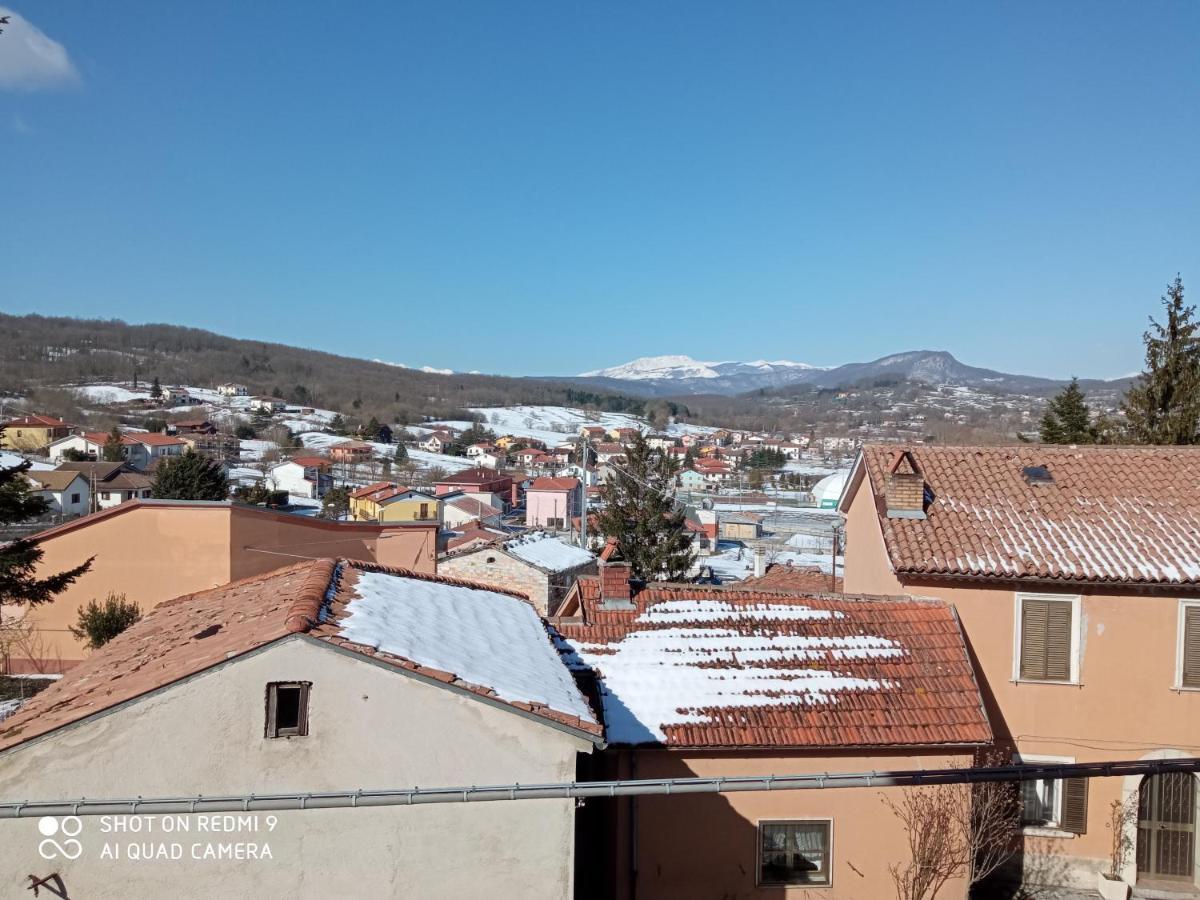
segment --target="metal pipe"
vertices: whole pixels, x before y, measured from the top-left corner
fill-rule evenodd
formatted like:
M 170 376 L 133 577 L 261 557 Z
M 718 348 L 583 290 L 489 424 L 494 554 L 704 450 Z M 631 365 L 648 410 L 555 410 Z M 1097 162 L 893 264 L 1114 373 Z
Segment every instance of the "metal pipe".
M 1159 774 L 1169 772 L 1200 772 L 1200 757 L 1178 759 L 1122 761 L 1064 764 L 1019 764 L 1011 766 L 837 773 L 577 782 L 525 785 L 520 784 L 292 793 L 279 794 L 108 799 L 83 798 L 61 801 L 0 801 L 0 819 L 37 817 L 47 815 L 106 815 L 175 814 L 347 808 L 539 799 L 567 799 L 762 791 L 900 787 L 1094 777 Z

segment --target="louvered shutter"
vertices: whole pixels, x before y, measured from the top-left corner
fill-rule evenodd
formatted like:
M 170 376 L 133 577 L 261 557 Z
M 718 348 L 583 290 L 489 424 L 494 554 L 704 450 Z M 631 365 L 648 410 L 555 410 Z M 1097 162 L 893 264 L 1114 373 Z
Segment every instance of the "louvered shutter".
M 1046 678 L 1046 629 L 1048 614 L 1046 601 L 1027 599 L 1022 602 L 1020 674 L 1021 678 L 1042 679 Z
M 1068 681 L 1071 677 L 1071 646 L 1072 604 L 1068 602 L 1052 601 L 1047 603 L 1049 608 L 1047 627 L 1046 654 L 1046 679 Z
M 1070 601 L 1063 601 L 1029 598 L 1022 600 L 1021 633 L 1020 677 L 1035 680 L 1069 681 L 1071 677 L 1071 658 L 1073 609 Z
M 1200 688 L 1200 606 L 1185 606 L 1183 630 L 1183 646 L 1181 672 L 1181 686 L 1192 688 Z
M 1060 826 L 1062 830 L 1078 834 L 1085 834 L 1087 830 L 1088 786 L 1088 778 L 1074 778 L 1063 780 L 1062 819 Z

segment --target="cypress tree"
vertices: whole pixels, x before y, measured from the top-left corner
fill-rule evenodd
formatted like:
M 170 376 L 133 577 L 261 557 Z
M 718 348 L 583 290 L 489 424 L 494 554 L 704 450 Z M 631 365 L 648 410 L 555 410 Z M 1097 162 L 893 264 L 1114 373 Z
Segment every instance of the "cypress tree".
M 672 494 L 679 463 L 661 450 L 649 446 L 639 433 L 626 448 L 626 461 L 613 469 L 606 482 L 606 504 L 598 518 L 599 529 L 605 535 L 616 539 L 622 555 L 630 563 L 634 577 L 649 580 L 682 580 L 693 563 L 693 553 L 684 523 L 685 515 L 683 507 L 674 501 Z
M 213 460 L 200 455 L 189 449 L 183 455 L 164 459 L 159 463 L 151 489 L 153 498 L 164 499 L 218 501 L 228 499 L 228 480 L 221 466 Z
M 1146 370 L 1127 392 L 1121 407 L 1127 421 L 1130 439 L 1137 443 L 1152 444 L 1191 444 L 1196 442 L 1200 418 L 1200 323 L 1195 320 L 1195 306 L 1185 305 L 1182 279 L 1177 275 L 1162 299 L 1167 318 L 1162 325 L 1151 317 L 1149 329 L 1144 334 Z
M 1043 443 L 1056 444 L 1086 444 L 1095 443 L 1096 433 L 1090 422 L 1090 414 L 1083 391 L 1079 388 L 1077 379 L 1073 377 L 1071 383 L 1054 397 L 1049 402 L 1040 424 L 1040 438 Z
M 45 552 L 36 544 L 18 537 L 18 539 L 0 543 L 0 604 L 25 604 L 36 605 L 49 601 L 88 570 L 94 557 L 73 568 L 57 574 L 37 579 L 34 573 Z M 49 508 L 44 498 L 31 495 L 29 483 L 24 474 L 32 464 L 24 460 L 14 466 L 0 466 L 0 525 L 7 526 L 21 523 L 47 512 Z

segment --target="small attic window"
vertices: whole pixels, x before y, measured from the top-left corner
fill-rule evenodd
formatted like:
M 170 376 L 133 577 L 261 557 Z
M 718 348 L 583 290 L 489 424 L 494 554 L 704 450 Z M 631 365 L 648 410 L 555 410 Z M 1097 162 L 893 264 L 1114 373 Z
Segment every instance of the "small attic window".
M 1027 482 L 1032 486 L 1054 484 L 1054 479 L 1048 468 L 1044 466 L 1029 466 L 1022 469 L 1023 474 Z
M 310 682 L 280 682 L 267 684 L 266 738 L 304 736 L 308 734 L 308 702 Z

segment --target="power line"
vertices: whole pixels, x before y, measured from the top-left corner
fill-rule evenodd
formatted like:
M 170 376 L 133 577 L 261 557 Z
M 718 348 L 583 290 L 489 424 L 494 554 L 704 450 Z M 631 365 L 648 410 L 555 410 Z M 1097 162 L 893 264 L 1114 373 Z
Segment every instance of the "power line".
M 444 787 L 207 796 L 108 798 L 43 801 L 0 801 L 0 819 L 63 816 L 178 814 L 371 807 L 545 799 L 579 799 L 635 796 L 865 788 L 906 787 L 1141 775 L 1200 771 L 1200 757 L 1178 759 L 1119 761 L 1065 764 L 1016 764 L 1007 766 L 861 772 L 608 781 Z

